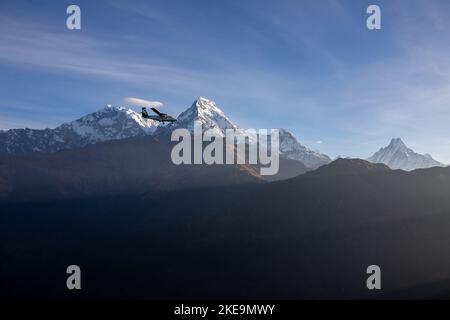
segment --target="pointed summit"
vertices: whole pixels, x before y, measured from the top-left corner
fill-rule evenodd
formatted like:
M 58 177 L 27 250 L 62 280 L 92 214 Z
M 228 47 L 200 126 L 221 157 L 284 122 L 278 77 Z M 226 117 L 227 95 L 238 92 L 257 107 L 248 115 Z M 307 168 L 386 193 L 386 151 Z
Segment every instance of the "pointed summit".
M 405 144 L 401 138 L 392 138 L 390 143 L 389 146 L 389 147 L 394 148 L 407 148 Z
M 393 169 L 401 169 L 409 171 L 421 168 L 428 168 L 438 166 L 443 166 L 443 164 L 435 160 L 428 154 L 423 155 L 415 152 L 412 149 L 408 148 L 400 138 L 396 138 L 391 140 L 390 144 L 386 147 L 382 148 L 371 157 L 367 159 L 369 161 L 373 163 L 382 163 L 387 165 Z
M 203 126 L 203 130 L 211 129 L 217 131 L 218 135 L 224 136 L 226 129 L 236 129 L 239 127 L 232 122 L 216 104 L 215 102 L 204 97 L 200 97 L 193 102 L 193 105 L 179 115 L 176 122 L 171 126 L 169 127 L 171 131 L 175 129 L 182 128 L 188 129 L 190 132 L 194 132 L 194 121 L 200 121 Z M 164 128 L 162 128 L 157 131 L 162 132 Z
M 215 102 L 203 97 L 198 97 L 190 107 L 179 115 L 176 123 L 167 127 L 162 126 L 158 128 L 156 135 L 163 134 L 161 135 L 170 134 L 174 129 L 183 128 L 187 129 L 192 133 L 194 130 L 194 121 L 201 121 L 204 131 L 209 129 L 217 132 L 221 136 L 225 136 L 225 129 L 237 129 L 240 127 L 227 117 L 223 111 L 219 108 Z M 314 169 L 330 162 L 331 160 L 328 156 L 316 151 L 311 150 L 301 144 L 291 133 L 284 129 L 279 129 L 280 137 L 280 156 L 287 159 L 300 161 L 309 168 Z

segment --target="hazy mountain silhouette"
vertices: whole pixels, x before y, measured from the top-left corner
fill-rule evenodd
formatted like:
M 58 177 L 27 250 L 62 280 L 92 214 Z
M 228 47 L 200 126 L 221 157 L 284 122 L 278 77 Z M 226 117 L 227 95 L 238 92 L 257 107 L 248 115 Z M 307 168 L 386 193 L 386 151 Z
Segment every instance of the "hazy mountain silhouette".
M 285 181 L 148 193 L 140 196 L 95 198 L 18 204 L 1 204 L 0 228 L 2 251 L 2 297 L 75 297 L 63 286 L 66 265 L 77 263 L 82 267 L 85 286 L 78 298 L 234 298 L 425 298 L 442 297 L 449 293 L 450 265 L 449 251 L 450 203 L 450 168 L 434 168 L 405 172 L 355 159 L 340 159 L 319 169 Z M 382 272 L 382 292 L 372 292 L 366 289 L 366 267 L 373 264 L 380 265 Z
M 0 156 L 0 201 L 50 199 L 103 196 L 108 195 L 127 195 L 158 191 L 226 185 L 245 184 L 284 179 L 309 171 L 301 162 L 287 159 L 280 159 L 280 169 L 278 174 L 273 176 L 260 176 L 259 165 L 174 165 L 171 159 L 171 150 L 175 143 L 163 138 L 155 138 L 147 136 L 99 143 L 82 148 L 47 154 L 43 153 L 36 153 L 24 155 L 12 155 Z
M 205 165 L 188 165 L 178 166 L 173 164 L 170 158 L 172 144 L 167 141 L 158 141 L 151 137 L 143 137 L 102 143 L 84 148 L 49 154 L 38 153 L 18 156 L 0 156 L 0 195 L 4 200 L 51 199 L 55 199 L 67 197 L 90 197 L 102 195 L 114 195 L 139 194 L 150 190 L 155 191 L 223 185 L 233 185 L 237 183 L 254 183 L 262 180 L 258 172 L 249 167 L 236 165 L 209 166 Z

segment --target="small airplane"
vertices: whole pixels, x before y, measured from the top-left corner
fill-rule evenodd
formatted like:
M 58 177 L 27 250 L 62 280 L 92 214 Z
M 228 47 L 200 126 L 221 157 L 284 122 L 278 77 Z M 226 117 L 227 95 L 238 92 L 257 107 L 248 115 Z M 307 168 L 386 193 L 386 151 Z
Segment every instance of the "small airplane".
M 142 117 L 146 119 L 151 119 L 156 121 L 161 122 L 164 124 L 166 122 L 172 123 L 177 121 L 178 120 L 172 117 L 164 113 L 159 112 L 156 108 L 152 107 L 151 110 L 157 114 L 156 116 L 148 114 L 146 107 L 142 107 Z

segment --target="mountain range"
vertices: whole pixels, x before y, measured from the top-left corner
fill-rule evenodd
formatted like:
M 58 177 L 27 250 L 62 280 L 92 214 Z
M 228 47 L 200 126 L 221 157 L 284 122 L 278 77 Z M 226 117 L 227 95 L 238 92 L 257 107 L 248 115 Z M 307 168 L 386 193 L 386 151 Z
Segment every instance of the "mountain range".
M 400 169 L 410 171 L 421 168 L 440 167 L 444 166 L 443 164 L 435 160 L 428 154 L 423 155 L 415 152 L 406 146 L 404 142 L 399 137 L 391 140 L 390 144 L 386 147 L 382 148 L 369 158 L 367 160 L 374 163 L 382 163 L 387 165 L 393 169 Z
M 299 161 L 280 157 L 280 170 L 275 176 L 261 176 L 258 165 L 243 164 L 227 165 L 193 165 L 177 166 L 170 160 L 171 150 L 176 142 L 172 142 L 169 137 L 172 130 L 180 126 L 192 129 L 193 120 L 201 121 L 206 129 L 223 130 L 229 128 L 237 128 L 214 103 L 202 98 L 197 100 L 180 117 L 180 121 L 173 126 L 158 126 L 156 122 L 143 120 L 141 116 L 133 111 L 122 108 L 107 107 L 97 112 L 52 130 L 29 130 L 16 145 L 21 148 L 8 147 L 9 154 L 0 155 L 0 201 L 29 201 L 39 199 L 58 199 L 84 197 L 138 194 L 151 190 L 168 191 L 168 190 L 255 183 L 286 179 L 312 170 Z M 33 143 L 48 147 L 46 153 L 43 146 L 37 151 L 31 152 L 25 148 Z M 11 130 L 6 133 L 9 138 L 24 130 Z M 52 143 L 56 136 L 61 143 L 67 141 L 68 148 L 63 144 Z M 50 137 L 41 141 L 41 137 Z
M 54 129 L 38 130 L 22 129 L 3 132 L 0 160 L 0 246 L 2 298 L 73 298 L 73 294 L 61 284 L 61 271 L 74 262 L 83 267 L 85 285 L 77 297 L 104 299 L 321 299 L 433 297 L 449 296 L 450 290 L 450 261 L 448 254 L 450 215 L 450 168 L 437 166 L 413 171 L 393 170 L 390 166 L 424 165 L 421 156 L 407 148 L 401 140 L 395 138 L 388 147 L 382 149 L 369 161 L 358 159 L 337 159 L 331 162 L 327 156 L 304 147 L 289 131 L 280 130 L 280 173 L 270 181 L 259 174 L 258 167 L 247 164 L 226 165 L 174 165 L 169 158 L 174 143 L 167 137 L 175 127 L 189 128 L 195 119 L 201 121 L 204 127 L 222 133 L 225 128 L 239 128 L 211 101 L 200 97 L 178 117 L 179 122 L 170 127 L 143 120 L 139 114 L 125 108 L 107 107 L 97 112 Z M 366 289 L 366 267 L 373 264 L 381 265 L 383 290 L 375 293 Z
M 193 132 L 194 121 L 201 121 L 204 130 L 214 130 L 223 136 L 225 129 L 236 129 L 240 127 L 231 121 L 213 101 L 200 97 L 186 110 L 179 115 L 176 123 L 170 126 L 163 126 L 152 120 L 143 119 L 141 115 L 131 109 L 120 107 L 113 107 L 109 105 L 102 109 L 72 122 L 66 123 L 54 129 L 37 130 L 33 129 L 16 129 L 0 132 L 0 154 L 25 154 L 33 152 L 51 153 L 62 150 L 78 148 L 105 141 L 125 139 L 140 136 L 150 136 L 154 137 L 171 135 L 172 130 L 179 128 L 185 128 Z M 288 131 L 280 129 L 280 152 L 281 156 L 291 160 L 298 160 L 310 168 L 316 168 L 331 161 L 329 157 L 317 151 L 313 151 L 305 147 Z
M 0 131 L 0 155 L 26 154 L 34 152 L 51 153 L 63 150 L 80 148 L 100 142 L 125 139 L 142 136 L 150 136 L 154 137 L 167 136 L 176 128 L 185 128 L 193 132 L 194 121 L 201 121 L 204 130 L 212 130 L 224 137 L 225 129 L 239 129 L 238 125 L 228 118 L 215 102 L 199 96 L 192 105 L 178 116 L 178 121 L 170 126 L 159 125 L 156 121 L 142 118 L 141 114 L 127 108 L 108 105 L 104 108 L 74 121 L 62 124 L 54 129 L 13 129 L 6 131 Z M 382 148 L 366 160 L 375 163 L 383 163 L 394 169 L 412 170 L 437 166 L 443 166 L 443 164 L 435 160 L 428 154 L 419 154 L 407 147 L 401 139 L 393 139 L 387 147 Z M 280 131 L 280 156 L 286 159 L 299 161 L 311 170 L 331 162 L 331 158 L 319 151 L 312 150 L 302 145 L 294 135 L 281 127 Z
M 275 176 L 261 176 L 259 165 L 241 164 L 222 166 L 197 165 L 177 166 L 172 163 L 170 154 L 175 142 L 170 141 L 170 133 L 177 128 L 186 128 L 193 132 L 193 121 L 201 121 L 204 130 L 213 130 L 223 137 L 226 129 L 235 129 L 239 128 L 214 102 L 204 98 L 198 98 L 190 107 L 180 114 L 176 123 L 169 126 L 160 125 L 152 120 L 143 119 L 140 114 L 130 109 L 108 106 L 98 111 L 52 129 L 37 130 L 29 129 L 16 129 L 0 132 L 0 200 L 7 201 L 77 197 L 137 194 L 155 190 L 164 191 L 182 189 L 259 183 L 289 179 L 329 164 L 332 160 L 326 155 L 303 146 L 289 131 L 280 128 L 280 170 Z M 383 148 L 368 160 L 374 163 L 383 163 L 391 168 L 409 170 L 443 165 L 426 155 L 420 155 L 407 148 L 400 139 L 393 139 L 388 147 Z
M 158 125 L 156 121 L 147 119 L 143 119 L 141 115 L 133 110 L 120 107 L 113 107 L 108 105 L 102 109 L 74 121 L 63 124 L 54 129 L 14 129 L 0 132 L 0 154 L 24 154 L 35 152 L 50 153 L 62 150 L 79 148 L 100 142 L 129 138 L 130 137 L 150 135 L 154 133 Z

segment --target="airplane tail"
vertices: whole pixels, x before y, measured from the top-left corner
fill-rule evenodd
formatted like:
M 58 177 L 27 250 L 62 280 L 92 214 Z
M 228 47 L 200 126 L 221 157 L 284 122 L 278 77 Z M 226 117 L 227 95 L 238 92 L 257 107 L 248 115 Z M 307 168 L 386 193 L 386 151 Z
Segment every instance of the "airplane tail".
M 142 111 L 141 114 L 142 112 L 142 116 L 143 118 L 147 118 L 149 117 L 146 107 L 142 107 Z

